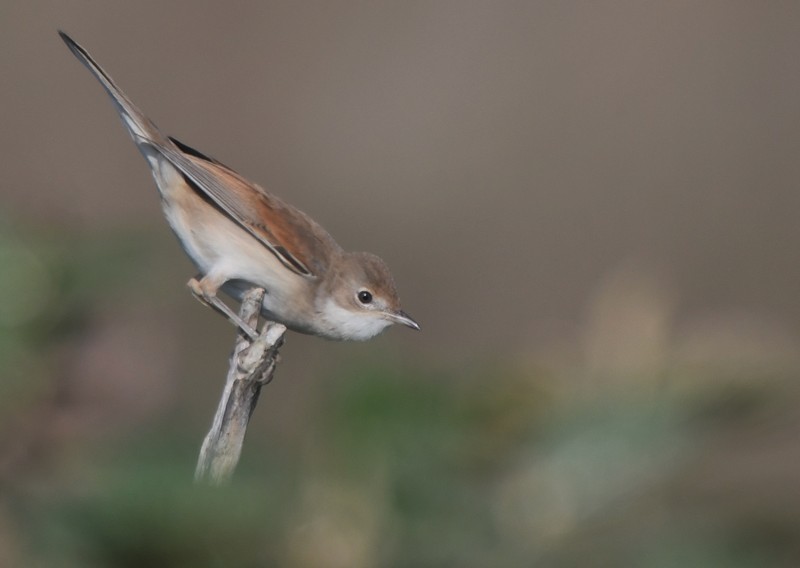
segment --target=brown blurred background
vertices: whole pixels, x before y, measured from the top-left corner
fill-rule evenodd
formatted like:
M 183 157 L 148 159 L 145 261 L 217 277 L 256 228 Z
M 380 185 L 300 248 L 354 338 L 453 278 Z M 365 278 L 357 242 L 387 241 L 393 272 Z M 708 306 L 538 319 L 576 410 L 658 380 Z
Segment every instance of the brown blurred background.
M 800 4 L 793 2 L 54 2 L 17 0 L 0 6 L 0 93 L 5 182 L 0 190 L 0 379 L 0 412 L 0 479 L 9 499 L 0 504 L 0 565 L 26 565 L 49 549 L 79 565 L 125 565 L 118 559 L 149 548 L 98 536 L 96 520 L 66 537 L 75 507 L 92 520 L 101 506 L 89 496 L 116 462 L 139 463 L 136 453 L 168 432 L 181 432 L 174 486 L 187 482 L 223 378 L 233 330 L 194 301 L 184 286 L 193 270 L 163 221 L 154 184 L 101 88 L 68 52 L 55 33 L 62 28 L 87 48 L 160 128 L 264 185 L 321 222 L 345 248 L 375 251 L 392 266 L 406 308 L 423 326 L 422 334 L 396 328 L 368 344 L 339 344 L 290 334 L 276 379 L 263 396 L 244 454 L 283 455 L 282 462 L 251 462 L 254 503 L 276 492 L 292 495 L 271 520 L 282 527 L 252 564 L 366 566 L 573 565 L 797 565 L 800 561 L 800 454 L 795 442 L 800 435 L 798 257 L 800 194 Z M 424 511 L 413 523 L 393 496 L 393 461 L 366 459 L 370 487 L 342 493 L 345 474 L 330 474 L 327 433 L 344 423 L 353 448 L 364 447 L 360 433 L 394 418 L 402 439 L 417 410 L 381 412 L 363 428 L 351 425 L 348 392 L 370 409 L 372 375 L 412 409 L 433 399 L 430 416 L 445 416 L 438 456 L 458 438 L 477 463 L 442 468 L 442 480 L 481 477 L 481 483 L 446 502 L 449 516 L 425 509 L 441 495 L 437 485 L 407 491 Z M 664 428 L 615 454 L 625 436 L 645 431 L 655 415 Z M 639 417 L 607 431 L 584 416 L 629 416 Z M 427 428 L 409 433 L 406 459 L 417 459 L 419 438 L 431 435 Z M 45 504 L 54 493 L 73 496 L 58 513 Z M 463 513 L 487 524 L 455 531 Z M 174 463 L 155 452 L 152 469 Z M 426 465 L 407 479 L 432 478 Z M 459 420 L 476 404 L 481 418 Z M 446 419 L 453 399 L 459 418 Z M 163 565 L 182 555 L 170 548 Z M 147 477 L 125 465 L 134 481 Z M 54 529 L 41 519 L 63 519 Z

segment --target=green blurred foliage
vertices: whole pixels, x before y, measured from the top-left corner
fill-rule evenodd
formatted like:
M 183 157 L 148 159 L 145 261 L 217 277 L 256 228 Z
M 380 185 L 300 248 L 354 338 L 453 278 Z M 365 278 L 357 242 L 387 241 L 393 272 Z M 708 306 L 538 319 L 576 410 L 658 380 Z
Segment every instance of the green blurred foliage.
M 116 293 L 141 265 L 144 238 L 122 233 L 110 235 L 106 238 L 37 234 L 33 236 L 17 229 L 0 219 L 0 299 L 0 427 L 2 433 L 14 416 L 53 387 L 52 349 L 65 337 L 80 329 L 100 296 Z
M 376 361 L 330 370 L 299 444 L 281 444 L 279 431 L 269 439 L 248 438 L 234 483 L 222 488 L 198 487 L 190 481 L 201 433 L 182 426 L 180 404 L 146 420 L 135 429 L 109 432 L 77 443 L 47 430 L 59 428 L 54 409 L 60 388 L 58 367 L 64 342 L 81 333 L 100 297 L 120 295 L 133 271 L 142 267 L 141 242 L 121 234 L 98 243 L 23 239 L 6 231 L 0 238 L 0 256 L 6 269 L 0 281 L 4 303 L 0 332 L 0 483 L 0 560 L 3 565 L 76 568 L 154 566 L 194 567 L 319 566 L 333 567 L 634 566 L 665 568 L 684 566 L 764 567 L 800 563 L 800 515 L 791 500 L 784 511 L 775 506 L 792 487 L 781 483 L 780 445 L 769 432 L 785 432 L 781 420 L 790 420 L 799 400 L 794 373 L 663 364 L 654 370 L 612 375 L 580 366 L 550 368 L 500 359 L 447 368 L 428 362 Z M 752 440 L 733 458 L 721 450 L 745 435 L 778 447 L 756 478 L 726 479 L 726 471 L 749 462 Z

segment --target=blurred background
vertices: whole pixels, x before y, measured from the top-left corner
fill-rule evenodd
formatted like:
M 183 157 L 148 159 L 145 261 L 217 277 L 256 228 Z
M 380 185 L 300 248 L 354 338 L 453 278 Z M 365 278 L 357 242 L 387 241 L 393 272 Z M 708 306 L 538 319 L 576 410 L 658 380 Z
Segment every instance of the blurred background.
M 535 566 L 800 566 L 800 304 L 797 300 L 800 180 L 800 4 L 793 2 L 461 2 L 156 2 L 7 0 L 0 6 L 1 142 L 5 183 L 0 188 L 0 566 L 145 566 L 432 567 Z M 379 253 L 392 268 L 406 309 L 422 324 L 422 333 L 395 328 L 369 343 L 334 343 L 290 333 L 275 380 L 263 391 L 233 484 L 217 491 L 192 486 L 193 466 L 221 390 L 234 333 L 229 324 L 193 299 L 184 284 L 195 273 L 163 220 L 153 180 L 102 90 L 55 35 L 60 27 L 82 43 L 161 128 L 263 185 L 319 220 L 345 248 Z

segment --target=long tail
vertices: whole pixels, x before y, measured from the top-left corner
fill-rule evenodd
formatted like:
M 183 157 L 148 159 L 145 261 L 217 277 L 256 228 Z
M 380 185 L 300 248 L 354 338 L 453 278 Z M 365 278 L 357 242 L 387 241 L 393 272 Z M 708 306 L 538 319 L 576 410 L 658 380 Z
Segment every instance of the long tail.
M 65 33 L 59 30 L 59 35 L 73 53 L 91 72 L 99 81 L 110 96 L 124 124 L 137 144 L 142 144 L 160 146 L 171 146 L 170 141 L 160 131 L 152 121 L 144 115 L 116 85 L 109 75 L 97 64 L 87 51 Z

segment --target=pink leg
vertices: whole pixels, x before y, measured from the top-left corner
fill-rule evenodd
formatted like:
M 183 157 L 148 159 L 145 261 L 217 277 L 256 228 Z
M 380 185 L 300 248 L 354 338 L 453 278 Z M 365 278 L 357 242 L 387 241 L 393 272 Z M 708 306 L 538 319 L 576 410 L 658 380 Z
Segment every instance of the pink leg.
M 198 281 L 196 278 L 191 278 L 187 284 L 196 298 L 202 303 L 214 309 L 223 315 L 253 340 L 258 337 L 258 332 L 245 322 L 224 303 L 216 296 L 219 289 L 226 280 L 212 273 L 208 274 Z

